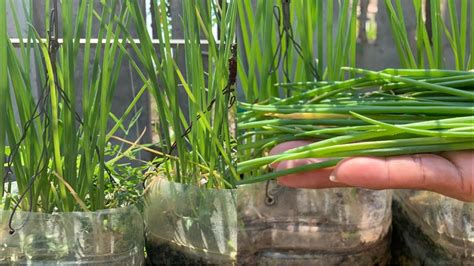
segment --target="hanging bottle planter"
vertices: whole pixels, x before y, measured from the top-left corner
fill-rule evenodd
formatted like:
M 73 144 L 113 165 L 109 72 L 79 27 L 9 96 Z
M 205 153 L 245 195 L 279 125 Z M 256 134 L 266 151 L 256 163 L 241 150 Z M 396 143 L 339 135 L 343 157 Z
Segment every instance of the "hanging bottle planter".
M 405 190 L 394 193 L 394 226 L 397 233 L 394 235 L 396 250 L 400 250 L 395 255 L 397 261 L 404 261 L 428 264 L 467 265 L 474 263 L 474 223 L 473 219 L 474 211 L 474 203 L 468 203 L 449 198 L 432 192 L 424 191 Z
M 155 183 L 149 186 L 149 190 L 146 196 L 146 204 L 144 215 L 146 226 L 146 241 L 147 253 L 151 263 L 180 264 L 206 264 L 223 265 L 235 263 L 237 243 L 236 191 L 228 189 L 223 190 L 202 188 L 168 181 L 164 178 L 158 178 Z
M 34 9 L 33 1 L 24 1 L 23 6 L 25 23 L 29 28 L 23 32 L 17 25 L 21 24 L 15 14 L 11 25 L 16 24 L 16 35 L 21 41 L 20 47 L 13 47 L 4 22 L 0 24 L 0 56 L 3 60 L 8 53 L 7 64 L 2 63 L 0 92 L 4 109 L 0 130 L 0 186 L 0 264 L 27 265 L 77 264 L 96 265 L 144 265 L 144 241 L 142 216 L 134 205 L 139 179 L 129 175 L 115 162 L 121 159 L 119 152 L 108 142 L 131 111 L 126 111 L 122 114 L 111 114 L 111 108 L 114 94 L 117 90 L 123 62 L 133 64 L 132 59 L 122 48 L 122 43 L 118 37 L 120 25 L 128 25 L 127 11 L 118 14 L 113 11 L 128 7 L 124 2 L 102 2 L 95 6 L 95 1 L 49 0 L 42 11 Z M 49 14 L 48 22 L 35 28 L 32 14 Z M 6 4 L 4 0 L 0 5 L 0 17 L 6 18 Z M 99 30 L 98 36 L 99 42 L 91 46 L 96 25 Z M 109 116 L 116 116 L 115 126 L 109 130 Z M 131 110 L 138 95 L 126 110 Z M 82 84 L 76 84 L 78 76 L 82 78 Z M 127 151 L 127 156 L 132 158 L 134 153 Z M 128 34 L 122 34 L 120 38 L 129 38 Z M 12 4 L 10 12 L 17 12 Z M 41 26 L 45 29 L 47 34 L 41 33 Z M 98 21 L 93 20 L 98 13 Z
M 296 265 L 311 265 L 315 264 L 336 265 L 356 262 L 362 265 L 386 264 L 389 258 L 391 214 L 391 193 L 387 191 L 374 191 L 359 189 L 332 189 L 316 190 L 294 189 L 277 186 L 273 181 L 268 191 L 270 198 L 266 194 L 265 184 L 246 185 L 238 188 L 238 218 L 241 223 L 238 238 L 239 250 L 238 254 L 239 262 L 251 264 L 273 264 L 278 263 Z
M 9 220 L 11 215 L 10 211 L 0 211 L 0 264 L 76 264 L 99 265 L 142 265 L 144 261 L 143 246 L 144 239 L 142 217 L 136 207 L 131 206 L 121 208 L 102 210 L 91 212 L 76 212 L 47 214 L 43 213 L 16 212 L 11 225 L 18 229 L 10 235 Z

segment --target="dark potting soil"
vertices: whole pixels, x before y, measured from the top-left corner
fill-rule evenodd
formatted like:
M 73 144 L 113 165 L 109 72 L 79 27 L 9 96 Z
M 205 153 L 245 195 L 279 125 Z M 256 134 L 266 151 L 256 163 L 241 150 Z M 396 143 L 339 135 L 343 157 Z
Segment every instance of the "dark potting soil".
M 192 257 L 171 247 L 168 245 L 157 245 L 146 241 L 146 253 L 147 251 L 146 265 L 187 265 L 191 266 L 198 265 L 218 265 L 207 262 L 201 258 Z
M 406 213 L 397 201 L 394 200 L 392 204 L 393 217 L 392 254 L 391 265 L 469 265 L 474 264 L 474 261 L 461 257 L 453 257 L 453 255 L 462 255 L 460 254 L 451 254 L 438 245 L 425 235 L 419 226 L 413 223 Z

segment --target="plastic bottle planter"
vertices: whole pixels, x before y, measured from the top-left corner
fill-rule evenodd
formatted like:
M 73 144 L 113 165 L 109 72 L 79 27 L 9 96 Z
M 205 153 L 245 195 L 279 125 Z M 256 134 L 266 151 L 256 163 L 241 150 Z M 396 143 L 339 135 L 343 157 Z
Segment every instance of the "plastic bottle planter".
M 146 248 L 148 257 L 151 263 L 180 265 L 187 264 L 195 265 L 210 264 L 226 265 L 235 263 L 237 240 L 237 222 L 235 190 L 225 190 L 203 189 L 193 186 L 170 182 L 163 178 L 158 178 L 151 185 L 146 197 L 146 204 L 144 213 L 146 228 Z
M 395 192 L 394 211 L 394 227 L 397 232 L 394 236 L 396 250 L 399 250 L 396 255 L 396 259 L 400 262 L 425 265 L 437 264 L 450 265 L 474 265 L 474 203 L 467 203 L 439 195 L 435 193 L 424 191 L 403 190 Z
M 9 234 L 8 222 L 11 211 L 0 211 L 0 264 L 32 264 L 37 265 L 64 264 L 79 265 L 83 264 L 92 265 L 142 265 L 144 261 L 143 242 L 143 221 L 136 207 L 131 206 L 122 208 L 102 210 L 93 212 L 77 212 L 48 214 L 40 213 L 16 212 L 12 223 L 16 229 L 24 223 L 23 227 L 17 230 L 13 235 Z
M 274 201 L 266 201 L 266 184 L 258 184 L 239 187 L 238 192 L 238 218 L 241 223 L 241 229 L 238 236 L 238 261 L 245 264 L 282 265 L 382 265 L 388 263 L 389 257 L 391 214 L 391 192 L 356 189 L 333 189 L 311 190 L 283 188 L 271 182 L 269 192 Z

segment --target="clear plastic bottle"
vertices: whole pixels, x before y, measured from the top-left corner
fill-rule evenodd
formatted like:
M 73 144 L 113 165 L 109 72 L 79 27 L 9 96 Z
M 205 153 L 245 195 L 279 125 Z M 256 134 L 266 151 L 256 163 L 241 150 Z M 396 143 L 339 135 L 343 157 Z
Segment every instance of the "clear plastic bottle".
M 414 263 L 429 264 L 462 265 L 474 265 L 474 203 L 468 203 L 449 198 L 436 193 L 426 191 L 404 190 L 395 192 L 394 197 L 394 222 L 397 233 L 395 237 L 397 248 L 400 252 L 396 254 L 397 260 Z
M 146 197 L 146 203 L 144 213 L 146 228 L 146 247 L 148 257 L 151 263 L 173 265 L 201 265 L 205 264 L 222 265 L 231 265 L 235 263 L 237 240 L 237 220 L 235 190 L 225 189 L 208 189 L 168 181 L 164 178 L 156 179 L 154 184 L 150 185 Z
M 0 264 L 32 264 L 37 265 L 64 264 L 79 265 L 83 264 L 90 265 L 142 265 L 144 261 L 143 242 L 144 242 L 143 221 L 139 212 L 135 206 L 102 210 L 92 212 L 78 212 L 56 213 L 51 214 L 17 211 L 13 217 L 13 227 L 17 229 L 13 234 L 9 233 L 10 229 L 8 225 L 11 211 L 0 211 Z
M 367 265 L 384 264 L 388 263 L 390 257 L 391 195 L 391 191 L 374 191 L 362 189 L 294 189 L 281 187 L 272 182 L 268 190 L 265 183 L 238 187 L 238 218 L 241 224 L 238 239 L 238 263 L 251 264 L 304 265 L 346 265 L 350 264 Z M 273 200 L 268 202 L 268 194 Z

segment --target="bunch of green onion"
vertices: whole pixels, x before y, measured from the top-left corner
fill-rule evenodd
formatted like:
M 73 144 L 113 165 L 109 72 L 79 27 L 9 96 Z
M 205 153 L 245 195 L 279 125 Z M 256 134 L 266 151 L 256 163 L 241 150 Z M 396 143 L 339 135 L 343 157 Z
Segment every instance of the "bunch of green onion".
M 385 156 L 474 149 L 474 73 L 466 71 L 437 70 L 389 69 L 377 72 L 353 68 L 342 68 L 358 76 L 349 80 L 333 82 L 307 82 L 275 85 L 289 87 L 310 87 L 311 89 L 284 99 L 275 99 L 265 104 L 240 103 L 239 108 L 243 110 L 238 117 L 238 129 L 241 133 L 239 141 L 246 143 L 239 146 L 239 153 L 244 154 L 258 154 L 282 142 L 301 139 L 314 141 L 313 143 L 286 151 L 280 154 L 245 160 L 238 163 L 237 171 L 245 177 L 239 184 L 259 182 L 294 173 L 334 166 L 344 158 L 358 156 Z M 322 162 L 264 174 L 258 174 L 270 164 L 283 161 L 304 158 L 329 158 Z M 257 137 L 259 141 L 251 141 Z
M 230 84 L 229 60 L 232 56 L 231 48 L 235 38 L 237 7 L 237 1 L 223 1 L 209 0 L 203 1 L 182 1 L 183 15 L 181 23 L 184 34 L 184 47 L 172 46 L 169 20 L 166 1 L 159 1 L 154 7 L 156 33 L 154 37 L 159 41 L 159 45 L 155 45 L 145 26 L 145 16 L 136 1 L 127 1 L 131 21 L 137 30 L 138 43 L 130 34 L 127 39 L 140 64 L 135 69 L 147 87 L 157 107 L 158 117 L 156 127 L 159 151 L 152 151 L 160 156 L 154 160 L 154 176 L 166 177 L 170 181 L 210 188 L 235 188 L 234 182 L 238 179 L 234 164 L 235 142 L 231 132 L 230 118 L 234 108 L 231 93 L 224 93 L 233 89 L 234 84 Z M 212 26 L 217 24 L 220 30 L 216 34 Z M 180 56 L 184 62 L 184 67 L 178 65 Z

